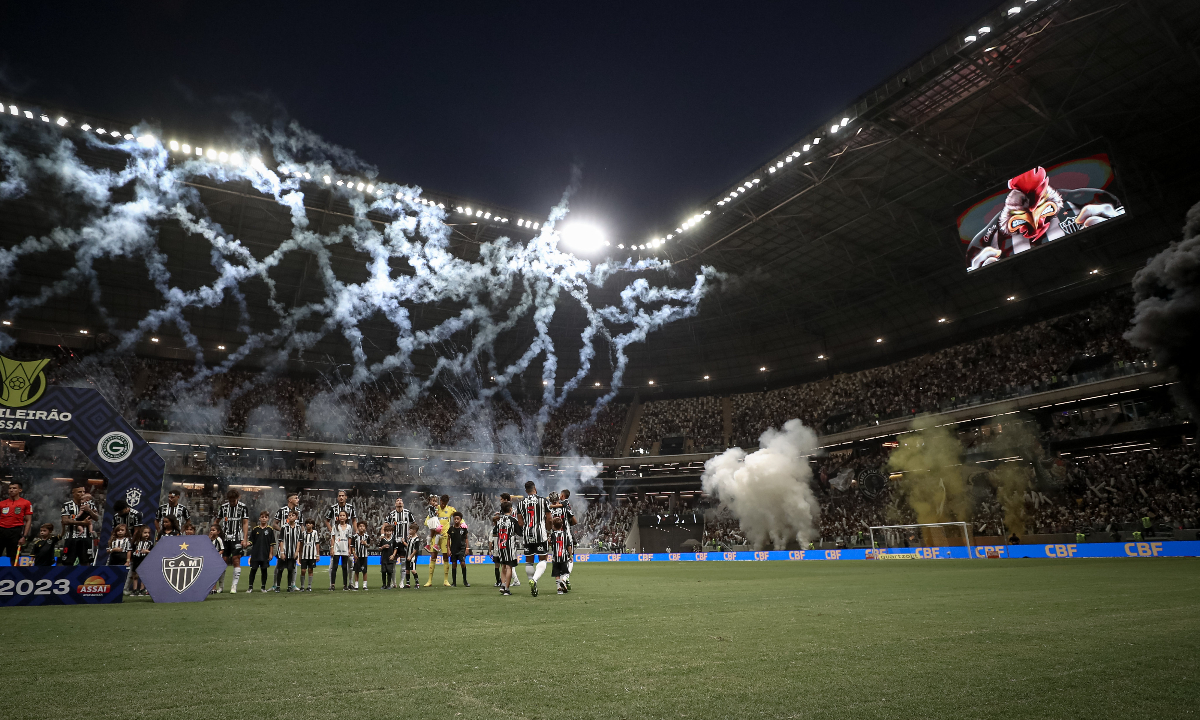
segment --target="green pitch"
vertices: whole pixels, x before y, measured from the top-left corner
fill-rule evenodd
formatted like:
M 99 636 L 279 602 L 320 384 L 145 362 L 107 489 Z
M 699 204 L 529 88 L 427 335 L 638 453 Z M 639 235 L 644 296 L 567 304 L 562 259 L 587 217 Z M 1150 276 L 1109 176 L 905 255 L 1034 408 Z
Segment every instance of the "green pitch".
M 1167 718 L 1200 713 L 1200 559 L 578 564 L 572 594 L 558 597 L 548 575 L 536 600 L 524 585 L 507 599 L 495 593 L 491 566 L 471 568 L 472 588 L 381 591 L 353 593 L 320 589 L 301 595 L 221 595 L 195 605 L 157 605 L 140 597 L 115 606 L 6 609 L 0 612 L 0 655 L 5 678 L 4 718 L 321 718 L 734 718 Z

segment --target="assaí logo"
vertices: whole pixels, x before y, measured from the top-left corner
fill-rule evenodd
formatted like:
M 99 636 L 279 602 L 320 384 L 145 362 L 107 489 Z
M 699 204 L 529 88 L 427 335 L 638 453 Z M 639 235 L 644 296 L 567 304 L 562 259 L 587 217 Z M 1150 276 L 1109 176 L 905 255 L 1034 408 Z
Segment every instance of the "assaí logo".
M 45 391 L 47 384 L 43 369 L 51 360 L 47 359 L 28 361 L 17 361 L 0 355 L 0 405 L 15 408 L 24 407 L 38 400 Z
M 106 579 L 97 575 L 93 575 L 88 578 L 80 585 L 76 589 L 77 594 L 85 596 L 100 596 L 108 594 L 111 588 Z

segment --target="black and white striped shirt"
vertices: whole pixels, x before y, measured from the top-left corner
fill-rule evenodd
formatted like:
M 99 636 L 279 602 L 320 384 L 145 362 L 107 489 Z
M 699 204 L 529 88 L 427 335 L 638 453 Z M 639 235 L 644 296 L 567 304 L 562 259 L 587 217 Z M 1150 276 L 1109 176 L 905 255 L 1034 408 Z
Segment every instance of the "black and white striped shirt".
M 293 559 L 297 557 L 300 545 L 305 531 L 303 527 L 299 525 L 293 525 L 285 523 L 279 531 L 278 552 L 279 557 L 285 559 Z
M 546 498 L 535 495 L 523 497 L 519 504 L 520 520 L 524 527 L 523 537 L 525 543 L 544 543 L 547 539 L 545 521 L 547 509 L 547 503 Z
M 223 539 L 219 536 L 210 539 L 218 553 L 223 553 L 225 545 Z
M 300 536 L 300 560 L 318 560 L 320 556 L 320 534 L 315 530 L 310 531 L 304 530 Z
M 281 529 L 287 525 L 287 519 L 291 513 L 297 514 L 297 527 L 303 529 L 304 525 L 303 511 L 299 505 L 295 508 L 285 505 L 275 512 L 274 521 L 278 524 Z
M 502 561 L 515 561 L 521 553 L 521 545 L 524 535 L 520 521 L 512 515 L 501 515 L 498 519 L 494 530 L 496 541 L 495 557 Z
M 96 511 L 94 502 L 88 501 L 78 504 L 73 500 L 69 500 L 63 504 L 60 515 L 69 517 L 74 520 L 88 520 L 91 516 L 82 511 L 86 508 Z M 73 525 L 65 529 L 63 535 L 67 539 L 82 538 L 89 539 L 95 536 L 92 525 Z
M 407 509 L 399 511 L 393 510 L 384 518 L 384 524 L 393 524 L 393 537 L 402 540 L 407 540 L 410 525 L 416 522 L 414 515 Z
M 369 535 L 356 533 L 352 538 L 352 550 L 356 558 L 366 558 L 370 553 L 370 539 Z
M 568 544 L 573 545 L 573 534 L 571 530 L 570 519 L 574 517 L 568 501 L 559 501 L 562 507 L 554 508 L 550 508 L 551 518 L 560 518 L 563 523 L 563 531 L 566 536 Z
M 118 513 L 114 513 L 113 520 L 113 528 L 123 524 L 126 525 L 129 532 L 132 533 L 133 529 L 142 524 L 142 514 L 137 510 L 130 508 L 125 514 Z
M 332 525 L 336 525 L 338 518 L 340 512 L 345 512 L 349 521 L 352 521 L 358 517 L 354 506 L 351 502 L 344 505 L 334 504 L 327 510 L 326 517 L 327 521 Z
M 248 520 L 250 516 L 248 507 L 240 501 L 233 505 L 228 502 L 223 503 L 219 508 L 216 518 L 226 541 L 238 543 L 244 540 L 242 519 Z
M 143 558 L 148 555 L 153 546 L 153 541 L 145 540 L 141 540 L 134 545 L 133 556 Z
M 173 506 L 168 502 L 160 505 L 155 515 L 156 519 L 160 521 L 168 515 L 173 517 L 176 521 L 176 528 L 182 528 L 184 523 L 190 519 L 191 514 L 189 509 L 181 502 Z
M 130 538 L 126 537 L 120 538 L 111 538 L 109 552 L 112 553 L 126 553 L 131 551 L 132 544 Z

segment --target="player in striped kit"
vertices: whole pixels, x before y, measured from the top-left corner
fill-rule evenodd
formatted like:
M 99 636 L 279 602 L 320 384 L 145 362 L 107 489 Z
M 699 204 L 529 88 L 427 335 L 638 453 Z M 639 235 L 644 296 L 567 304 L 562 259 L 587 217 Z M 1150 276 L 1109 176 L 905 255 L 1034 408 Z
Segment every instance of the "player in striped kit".
M 567 532 L 563 529 L 565 524 L 560 516 L 553 519 L 553 529 L 550 534 L 550 553 L 552 561 L 551 575 L 557 580 L 557 594 L 561 595 L 569 592 L 569 577 L 568 560 L 571 556 L 571 547 L 568 542 Z
M 294 514 L 297 516 L 296 526 L 302 529 L 304 525 L 304 519 L 302 516 L 302 510 L 299 505 L 299 497 L 297 493 L 289 493 L 286 504 L 278 509 L 274 514 L 273 519 L 273 526 L 277 531 L 281 531 L 284 525 L 287 523 L 289 515 Z
M 338 521 L 339 513 L 345 513 L 347 520 L 352 522 L 358 518 L 354 504 L 347 503 L 347 494 L 345 490 L 339 490 L 337 493 L 337 503 L 329 508 L 326 513 L 326 523 L 327 529 L 332 536 L 335 523 Z
M 568 545 L 571 549 L 570 555 L 568 559 L 568 578 L 566 582 L 567 590 L 570 589 L 569 575 L 573 570 L 573 553 L 575 545 L 572 528 L 577 522 L 570 505 L 570 490 L 564 488 L 559 494 L 552 494 L 552 502 L 550 509 L 552 519 L 557 518 L 563 520 L 563 531 L 565 532 Z
M 520 548 L 523 541 L 523 530 L 519 519 L 512 514 L 512 503 L 504 500 L 500 507 L 500 513 L 496 518 L 496 522 L 493 533 L 495 539 L 493 560 L 500 568 L 501 584 L 500 589 L 501 595 L 512 595 L 508 587 L 514 576 L 514 571 L 520 555 Z
M 312 579 L 316 564 L 320 557 L 320 535 L 315 529 L 314 519 L 309 518 L 305 522 L 305 527 L 301 534 L 299 543 L 300 576 L 299 591 L 312 592 Z M 304 583 L 306 570 L 308 583 L 306 588 Z
M 394 505 L 395 509 L 387 514 L 384 519 L 384 525 L 391 525 L 393 529 L 393 539 L 396 551 L 396 559 L 401 569 L 402 576 L 401 581 L 398 585 L 393 574 L 391 586 L 403 588 L 408 586 L 408 564 L 410 528 L 417 526 L 417 521 L 412 512 L 406 509 L 402 498 L 397 498 Z
M 239 500 L 240 494 L 237 490 L 231 489 L 226 494 L 227 502 L 223 503 L 218 510 L 213 523 L 220 528 L 224 542 L 224 554 L 227 567 L 233 567 L 234 569 L 230 593 L 236 593 L 241 573 L 241 558 L 248 543 L 247 537 L 249 530 L 249 511 L 247 506 Z M 218 585 L 224 586 L 224 571 Z
M 526 495 L 519 503 L 520 520 L 523 527 L 524 549 L 526 557 L 526 573 L 531 583 L 531 596 L 538 597 L 537 582 L 545 571 L 546 567 L 547 541 L 548 506 L 545 498 L 537 495 L 536 484 L 528 480 L 525 484 Z
M 295 572 L 304 528 L 298 524 L 298 515 L 295 511 L 287 516 L 286 521 L 279 531 L 276 559 L 276 565 L 273 588 L 273 592 L 280 592 L 280 581 L 285 567 L 288 575 L 288 583 L 287 592 L 293 592 L 297 590 L 295 583 Z

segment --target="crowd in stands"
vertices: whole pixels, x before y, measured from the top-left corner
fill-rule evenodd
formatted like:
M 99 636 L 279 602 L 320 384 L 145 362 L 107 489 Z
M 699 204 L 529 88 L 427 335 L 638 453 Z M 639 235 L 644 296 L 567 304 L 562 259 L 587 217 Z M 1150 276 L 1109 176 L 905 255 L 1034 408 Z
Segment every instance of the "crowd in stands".
M 721 398 L 713 396 L 698 397 L 662 400 L 646 403 L 643 408 L 632 448 L 650 451 L 655 443 L 669 436 L 683 436 L 691 440 L 696 451 L 709 449 L 724 450 L 724 425 Z

